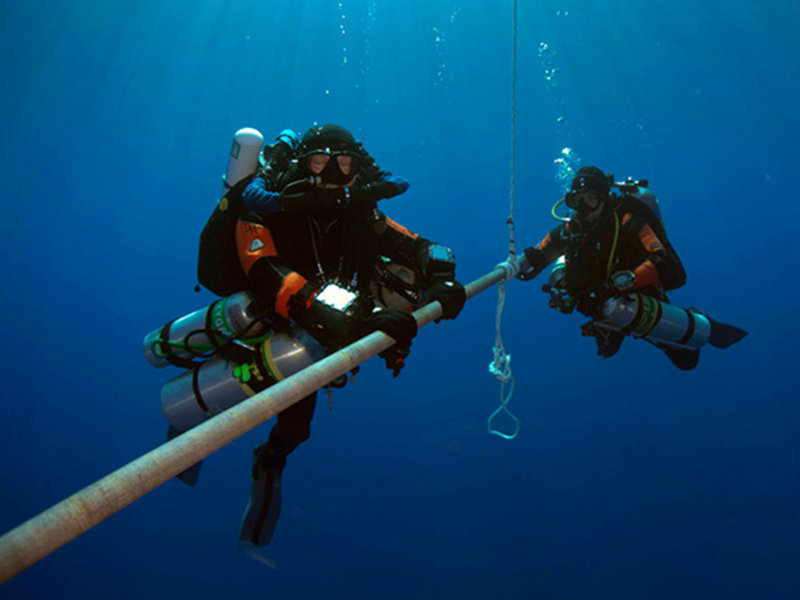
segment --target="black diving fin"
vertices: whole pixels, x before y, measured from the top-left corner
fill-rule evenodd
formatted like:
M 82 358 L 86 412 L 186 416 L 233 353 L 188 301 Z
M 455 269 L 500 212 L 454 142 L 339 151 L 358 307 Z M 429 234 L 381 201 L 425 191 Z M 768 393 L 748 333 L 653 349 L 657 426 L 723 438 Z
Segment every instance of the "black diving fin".
M 201 460 L 177 475 L 176 478 L 185 484 L 191 487 L 195 486 L 199 477 L 202 464 Z M 167 431 L 167 442 L 177 437 L 183 433 L 182 431 L 178 430 L 170 424 Z
M 241 523 L 239 546 L 240 550 L 248 553 L 256 549 L 267 545 L 272 539 L 280 512 L 281 502 L 281 470 L 259 468 L 254 471 L 250 498 Z
M 699 361 L 700 350 L 692 349 L 674 348 L 664 345 L 656 345 L 662 349 L 673 365 L 682 370 L 687 371 L 694 369 L 697 365 Z
M 748 335 L 748 332 L 738 327 L 718 322 L 705 315 L 709 321 L 711 326 L 711 333 L 708 341 L 713 346 L 717 348 L 726 348 L 738 342 Z

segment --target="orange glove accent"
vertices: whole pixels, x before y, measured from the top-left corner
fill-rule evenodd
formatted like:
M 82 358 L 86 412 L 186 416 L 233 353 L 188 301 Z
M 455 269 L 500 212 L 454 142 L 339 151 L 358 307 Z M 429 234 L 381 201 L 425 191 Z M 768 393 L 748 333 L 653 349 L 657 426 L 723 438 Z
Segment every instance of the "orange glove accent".
M 294 271 L 284 278 L 276 298 L 275 307 L 276 313 L 285 318 L 289 319 L 289 304 L 292 296 L 301 290 L 308 282 L 305 278 Z M 310 305 L 314 295 L 312 294 L 307 301 L 306 308 Z

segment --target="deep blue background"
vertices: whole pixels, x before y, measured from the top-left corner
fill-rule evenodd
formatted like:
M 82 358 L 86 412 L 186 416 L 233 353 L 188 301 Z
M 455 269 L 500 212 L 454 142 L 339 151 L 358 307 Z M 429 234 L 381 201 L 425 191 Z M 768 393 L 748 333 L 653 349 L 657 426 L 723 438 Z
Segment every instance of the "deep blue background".
M 249 490 L 250 449 L 267 435 L 264 425 L 209 458 L 196 490 L 170 481 L 1 587 L 0 598 L 121 598 L 791 598 L 800 596 L 800 411 L 796 377 L 798 226 L 800 2 L 706 1 L 521 1 L 519 6 L 516 191 L 519 245 L 535 244 L 554 224 L 548 212 L 561 191 L 553 162 L 568 145 L 584 160 L 619 175 L 649 178 L 690 280 L 672 299 L 749 329 L 747 340 L 725 352 L 707 347 L 695 372 L 681 373 L 644 342 L 627 341 L 619 355 L 605 362 L 579 333 L 580 318 L 549 312 L 539 284 L 509 283 L 503 335 L 519 381 L 512 405 L 524 428 L 512 443 L 487 434 L 484 420 L 498 403 L 498 385 L 486 371 L 494 341 L 495 292 L 471 300 L 460 318 L 421 331 L 402 377 L 394 381 L 378 362 L 366 364 L 357 384 L 335 395 L 333 413 L 320 401 L 311 440 L 292 456 L 284 477 L 284 512 L 269 554 L 274 569 L 251 560 L 236 550 L 238 524 Z M 337 122 L 352 129 L 382 166 L 411 180 L 411 191 L 382 205 L 393 218 L 457 251 L 459 279 L 469 282 L 506 257 L 510 156 L 511 2 L 422 2 L 154 0 L 0 1 L 0 147 L 2 288 L 0 530 L 7 530 L 162 442 L 165 425 L 158 403 L 159 388 L 176 370 L 152 370 L 140 355 L 144 333 L 211 300 L 193 292 L 198 234 L 216 201 L 233 131 L 253 125 L 270 137 L 286 126 L 302 130 L 317 122 Z

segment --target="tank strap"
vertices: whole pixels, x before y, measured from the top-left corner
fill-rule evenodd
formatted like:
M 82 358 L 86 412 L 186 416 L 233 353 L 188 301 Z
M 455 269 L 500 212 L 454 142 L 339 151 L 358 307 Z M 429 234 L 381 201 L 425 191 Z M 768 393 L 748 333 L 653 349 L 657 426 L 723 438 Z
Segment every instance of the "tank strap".
M 195 398 L 199 407 L 204 413 L 210 417 L 214 416 L 211 412 L 208 406 L 204 400 L 201 393 L 198 380 L 199 372 L 199 365 L 196 365 L 192 370 L 192 387 Z
M 160 331 L 157 343 L 166 361 L 175 366 L 188 369 L 194 368 L 198 363 L 195 361 L 177 355 L 173 353 L 171 344 L 169 343 L 170 339 L 170 331 L 171 327 L 177 319 L 172 319 L 163 326 Z
M 660 321 L 663 315 L 663 310 L 661 302 L 657 299 L 647 295 L 638 293 L 639 304 L 635 318 L 632 323 L 632 329 L 634 334 L 641 337 L 645 337 Z M 655 310 L 650 310 L 654 304 Z
M 688 321 L 688 325 L 687 330 L 685 334 L 678 342 L 679 344 L 684 345 L 691 339 L 694 334 L 696 327 L 696 323 L 695 318 L 691 311 L 683 309 L 687 315 Z
M 243 332 L 232 332 L 229 338 L 213 327 L 213 317 L 214 311 L 218 304 L 225 301 L 225 298 L 220 298 L 211 304 L 206 312 L 205 321 L 205 334 L 213 348 L 213 352 L 229 360 L 239 363 L 250 361 L 254 355 L 260 354 L 245 343 L 238 341 L 239 337 Z M 221 344 L 218 338 L 222 339 Z
M 642 295 L 639 293 L 635 293 L 627 296 L 627 298 L 633 298 L 636 303 L 636 308 L 634 312 L 634 315 L 629 324 L 619 331 L 625 335 L 631 334 L 636 327 L 643 314 L 644 307 L 644 303 L 642 299 Z
M 617 212 L 612 210 L 614 221 L 614 233 L 611 250 L 610 250 L 606 268 L 606 279 L 610 278 L 613 262 L 615 257 L 619 239 L 620 220 Z

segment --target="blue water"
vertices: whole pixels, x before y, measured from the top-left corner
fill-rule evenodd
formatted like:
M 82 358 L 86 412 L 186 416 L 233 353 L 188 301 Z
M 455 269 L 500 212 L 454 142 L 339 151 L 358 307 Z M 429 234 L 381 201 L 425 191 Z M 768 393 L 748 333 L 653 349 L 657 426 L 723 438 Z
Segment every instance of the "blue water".
M 511 443 L 486 433 L 485 419 L 498 403 L 498 384 L 486 371 L 494 338 L 495 291 L 472 299 L 459 319 L 421 330 L 402 376 L 395 381 L 376 360 L 365 365 L 357 383 L 334 395 L 332 412 L 321 395 L 310 441 L 293 454 L 284 475 L 284 511 L 265 566 L 237 552 L 238 526 L 249 488 L 250 452 L 269 430 L 263 425 L 207 459 L 195 490 L 172 480 L 27 570 L 0 589 L 2 598 L 620 598 L 794 598 L 800 596 L 800 409 L 796 375 L 798 227 L 800 3 L 623 1 L 520 1 L 518 20 L 516 216 L 519 245 L 532 245 L 555 224 L 548 211 L 561 192 L 554 162 L 565 147 L 609 172 L 649 178 L 690 280 L 672 299 L 748 329 L 751 336 L 729 350 L 705 349 L 695 372 L 678 372 L 654 347 L 630 339 L 612 360 L 598 358 L 591 340 L 579 336 L 580 317 L 552 312 L 538 282 L 509 284 L 502 331 L 518 380 L 512 408 L 522 421 L 521 435 Z M 0 529 L 5 531 L 161 443 L 166 426 L 157 401 L 161 384 L 178 371 L 152 369 L 141 356 L 140 339 L 152 328 L 210 302 L 211 294 L 193 292 L 198 235 L 217 199 L 232 133 L 245 125 L 271 136 L 286 126 L 302 130 L 319 121 L 349 126 L 383 167 L 412 181 L 409 192 L 381 206 L 392 218 L 456 250 L 460 280 L 472 281 L 506 257 L 509 188 L 512 6 L 510 2 L 277 2 L 202 0 L 12 0 L 0 2 L 0 175 L 3 182 L 0 252 L 4 258 L 1 305 Z

